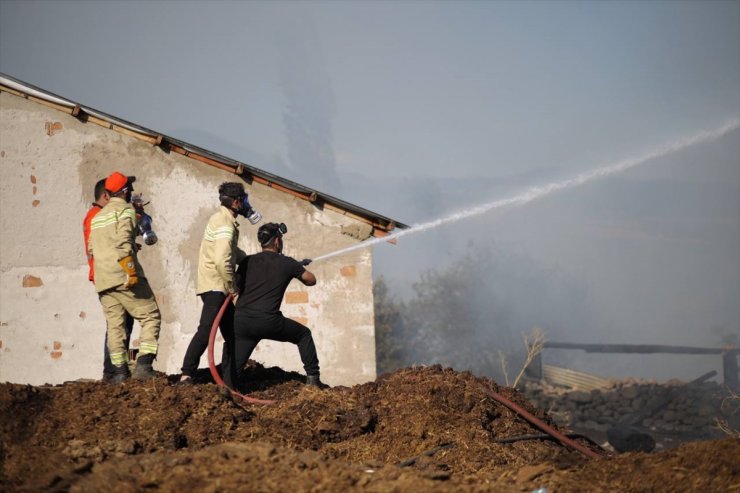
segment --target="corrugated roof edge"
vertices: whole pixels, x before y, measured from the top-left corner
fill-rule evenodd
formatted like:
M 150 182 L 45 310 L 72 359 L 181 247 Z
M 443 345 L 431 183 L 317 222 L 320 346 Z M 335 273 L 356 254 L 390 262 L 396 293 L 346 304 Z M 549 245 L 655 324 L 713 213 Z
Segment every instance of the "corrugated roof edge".
M 397 227 L 405 229 L 407 225 L 319 191 L 315 190 L 247 164 L 168 136 L 72 101 L 4 74 L 0 73 L 0 90 L 22 96 L 71 114 L 84 121 L 91 121 L 99 124 L 108 123 L 107 127 L 142 139 L 153 144 L 236 174 L 248 181 L 254 181 L 311 202 L 318 207 L 325 207 L 336 212 L 350 215 L 373 226 L 376 236 L 381 236 Z

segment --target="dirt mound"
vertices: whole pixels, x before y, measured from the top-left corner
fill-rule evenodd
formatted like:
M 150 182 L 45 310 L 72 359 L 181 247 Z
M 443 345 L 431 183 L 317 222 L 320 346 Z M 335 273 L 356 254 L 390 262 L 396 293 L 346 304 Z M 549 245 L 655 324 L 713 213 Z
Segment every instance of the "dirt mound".
M 199 373 L 196 385 L 174 386 L 172 377 L 113 385 L 96 382 L 75 382 L 49 388 L 0 383 L 0 458 L 3 462 L 0 489 L 11 491 L 100 491 L 115 483 L 117 492 L 157 488 L 167 491 L 216 488 L 225 491 L 309 490 L 316 486 L 323 491 L 372 490 L 478 491 L 491 489 L 521 491 L 541 485 L 558 486 L 558 491 L 590 489 L 600 481 L 624 486 L 619 491 L 637 489 L 635 481 L 644 481 L 654 489 L 668 488 L 668 476 L 692 463 L 691 480 L 728 486 L 738 482 L 738 466 L 711 459 L 712 453 L 740 454 L 739 441 L 706 442 L 704 455 L 714 474 L 697 473 L 696 463 L 680 455 L 682 449 L 663 454 L 624 456 L 593 461 L 553 441 L 523 441 L 510 444 L 496 443 L 496 439 L 539 432 L 486 394 L 485 389 L 495 391 L 551 424 L 549 417 L 512 389 L 499 387 L 493 381 L 438 366 L 400 370 L 363 385 L 322 390 L 303 386 L 299 375 L 253 365 L 247 371 L 253 397 L 277 400 L 273 406 L 242 406 Z M 667 472 L 659 483 L 641 477 L 652 465 Z

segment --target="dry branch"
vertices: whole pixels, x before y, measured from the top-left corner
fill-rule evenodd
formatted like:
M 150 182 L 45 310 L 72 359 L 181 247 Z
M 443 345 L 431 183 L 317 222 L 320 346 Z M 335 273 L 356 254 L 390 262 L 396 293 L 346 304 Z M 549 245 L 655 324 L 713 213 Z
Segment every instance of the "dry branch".
M 545 342 L 545 333 L 541 328 L 535 327 L 530 334 L 523 333 L 524 342 L 527 352 L 526 358 L 524 364 L 513 383 L 513 387 L 517 386 L 526 369 L 540 352 L 543 350 Z

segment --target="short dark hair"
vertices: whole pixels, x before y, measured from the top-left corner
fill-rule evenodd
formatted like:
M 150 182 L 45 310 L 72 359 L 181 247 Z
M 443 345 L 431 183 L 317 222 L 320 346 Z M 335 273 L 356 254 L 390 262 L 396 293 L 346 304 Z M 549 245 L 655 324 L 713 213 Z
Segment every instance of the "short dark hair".
M 107 179 L 103 178 L 96 183 L 94 190 L 94 197 L 95 201 L 98 201 L 103 195 L 106 191 L 105 184 L 106 180 Z
M 281 238 L 287 231 L 287 226 L 283 223 L 274 223 L 270 222 L 262 225 L 259 229 L 257 235 L 259 243 L 264 247 L 271 245 L 277 238 Z
M 219 194 L 219 200 L 223 206 L 230 207 L 234 200 L 239 198 L 246 194 L 243 184 L 236 182 L 225 182 L 220 185 L 218 190 Z

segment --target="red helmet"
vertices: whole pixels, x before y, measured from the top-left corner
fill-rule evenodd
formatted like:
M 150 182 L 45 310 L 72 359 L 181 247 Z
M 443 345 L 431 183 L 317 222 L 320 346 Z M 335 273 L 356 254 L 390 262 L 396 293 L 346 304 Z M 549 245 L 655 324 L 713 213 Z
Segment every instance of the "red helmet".
M 133 190 L 132 183 L 135 182 L 136 178 L 135 176 L 126 176 L 119 172 L 113 172 L 105 181 L 105 188 L 108 192 L 113 193 L 117 193 L 127 188 L 130 190 Z

